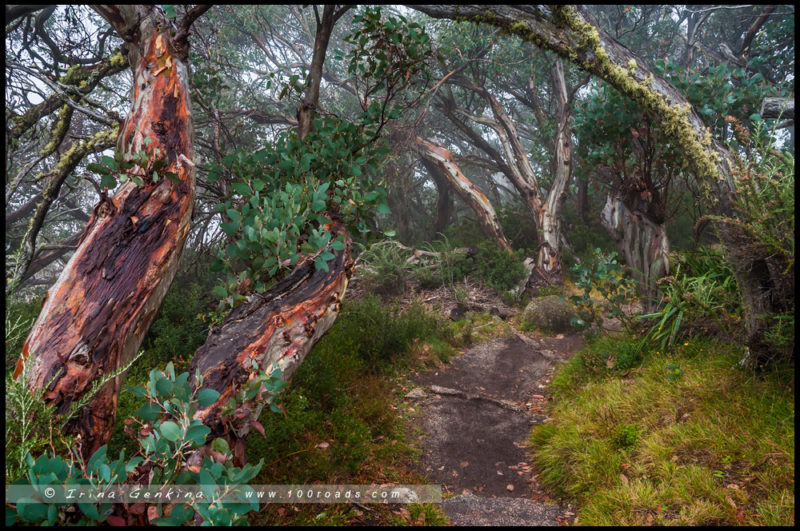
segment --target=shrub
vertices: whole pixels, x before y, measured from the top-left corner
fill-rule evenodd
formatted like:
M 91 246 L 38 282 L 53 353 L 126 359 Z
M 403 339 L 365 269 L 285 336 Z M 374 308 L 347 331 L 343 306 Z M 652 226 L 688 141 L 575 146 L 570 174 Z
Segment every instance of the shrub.
M 42 298 L 37 298 L 29 301 L 19 300 L 7 300 L 5 321 L 6 371 L 15 365 L 20 354 L 23 343 L 31 329 L 38 315 L 42 305 Z
M 578 310 L 579 317 L 574 320 L 574 324 L 585 327 L 595 324 L 602 330 L 604 319 L 604 309 L 594 301 L 591 296 L 593 289 L 599 293 L 607 305 L 605 312 L 607 318 L 618 318 L 628 332 L 632 332 L 634 328 L 634 320 L 624 312 L 623 306 L 632 303 L 635 299 L 635 280 L 629 277 L 617 260 L 617 252 L 606 254 L 597 248 L 594 255 L 594 259 L 586 265 L 576 264 L 571 268 L 577 279 L 575 284 L 584 293 L 570 297 Z
M 444 322 L 444 318 L 435 316 L 425 310 L 421 303 L 414 303 L 404 312 L 397 305 L 386 306 L 379 297 L 368 295 L 357 303 L 345 305 L 335 324 L 329 334 L 342 339 L 351 338 L 358 338 L 358 356 L 365 361 L 368 367 L 377 368 L 384 366 L 407 353 L 414 341 L 425 338 L 436 338 L 449 339 L 453 337 L 450 326 Z
M 382 241 L 374 244 L 362 251 L 358 258 L 361 263 L 361 277 L 366 287 L 370 292 L 383 295 L 397 295 L 406 292 L 407 278 L 413 268 L 408 262 L 408 252 L 400 248 L 392 241 Z
M 478 278 L 484 283 L 500 292 L 510 290 L 518 285 L 523 279 L 526 273 L 523 263 L 525 250 L 511 254 L 500 248 L 493 241 L 487 240 L 478 245 L 478 252 L 475 257 Z
M 66 489 L 66 485 L 77 484 L 103 487 L 126 482 L 131 474 L 148 477 L 151 484 L 201 484 L 205 498 L 193 497 L 191 503 L 179 503 L 173 506 L 169 515 L 162 513 L 162 505 L 157 505 L 159 517 L 150 521 L 157 525 L 179 525 L 197 519 L 205 525 L 229 525 L 244 521 L 243 515 L 258 508 L 257 502 L 224 504 L 218 500 L 228 489 L 216 490 L 217 485 L 241 485 L 256 476 L 263 463 L 236 468 L 231 465 L 232 455 L 226 439 L 216 438 L 210 445 L 216 453 L 215 460 L 204 458 L 198 469 L 179 466 L 187 461 L 189 453 L 203 445 L 212 430 L 193 417 L 198 407 L 211 405 L 220 395 L 210 388 L 202 389 L 202 378 L 199 374 L 194 391 L 189 381 L 189 373 L 176 374 L 171 362 L 164 372 L 154 369 L 150 372 L 149 385 L 129 387 L 130 392 L 148 400 L 147 404 L 138 410 L 127 424 L 138 424 L 137 429 L 129 428 L 129 434 L 139 433 L 140 455 L 125 462 L 124 450 L 114 462 L 108 460 L 108 446 L 102 446 L 85 462 L 69 448 L 69 459 L 58 456 L 34 458 L 27 454 L 26 463 L 28 470 L 27 478 L 17 484 L 37 487 L 50 486 Z M 20 500 L 13 509 L 7 509 L 6 520 L 8 525 L 18 518 L 25 522 L 52 525 L 57 521 L 80 519 L 80 523 L 95 523 L 107 521 L 116 525 L 124 524 L 124 519 L 111 515 L 111 503 L 77 503 L 80 512 L 65 513 L 68 503 L 48 503 L 37 490 L 32 498 Z

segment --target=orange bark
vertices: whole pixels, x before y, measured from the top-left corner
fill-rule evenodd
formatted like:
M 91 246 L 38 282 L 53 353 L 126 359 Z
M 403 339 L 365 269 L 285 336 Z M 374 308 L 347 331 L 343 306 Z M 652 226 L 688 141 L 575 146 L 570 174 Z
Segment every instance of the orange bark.
M 43 397 L 63 414 L 89 390 L 94 382 L 128 362 L 136 353 L 174 276 L 188 231 L 195 190 L 195 174 L 193 162 L 193 130 L 186 63 L 175 55 L 169 43 L 169 26 L 142 25 L 140 29 L 148 28 L 152 31 L 141 36 L 134 66 L 134 84 L 131 113 L 121 129 L 118 141 L 120 151 L 130 153 L 144 150 L 153 157 L 156 149 L 169 160 L 165 171 L 177 173 L 178 183 L 162 178 L 156 182 L 141 169 L 140 175 L 145 184 L 138 186 L 129 181 L 109 200 L 102 200 L 95 209 L 77 249 L 55 284 L 49 291 L 40 314 L 23 346 L 22 354 L 15 370 L 15 377 L 20 376 L 23 360 L 30 357 L 29 386 L 33 389 L 41 388 L 55 378 Z M 123 374 L 106 384 L 78 414 L 69 428 L 81 436 L 83 454 L 88 456 L 107 441 L 114 425 L 117 395 L 123 379 Z M 144 138 L 153 141 L 145 147 Z
M 222 325 L 212 330 L 207 341 L 195 354 L 188 370 L 192 378 L 198 369 L 203 378 L 202 387 L 216 390 L 221 394 L 216 402 L 196 412 L 195 417 L 212 429 L 209 441 L 215 436 L 228 435 L 233 439 L 242 440 L 249 431 L 252 420 L 256 420 L 266 403 L 254 399 L 239 405 L 230 417 L 224 417 L 220 409 L 238 393 L 247 382 L 256 376 L 256 370 L 252 368 L 252 361 L 256 362 L 259 369 L 266 370 L 274 363 L 281 369 L 283 379 L 288 380 L 313 346 L 335 321 L 352 271 L 351 242 L 342 223 L 337 221 L 330 228 L 333 238 L 342 233 L 346 234 L 344 251 L 334 251 L 334 258 L 328 263 L 329 271 L 316 270 L 313 260 L 308 258 L 297 266 L 289 276 L 280 281 L 263 295 L 252 294 L 249 301 L 235 308 Z

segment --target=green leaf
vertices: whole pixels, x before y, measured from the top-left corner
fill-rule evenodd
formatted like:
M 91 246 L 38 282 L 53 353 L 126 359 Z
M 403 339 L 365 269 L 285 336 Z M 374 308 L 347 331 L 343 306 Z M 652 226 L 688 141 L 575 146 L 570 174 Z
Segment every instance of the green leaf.
M 118 168 L 117 163 L 114 158 L 107 156 L 103 155 L 105 156 L 101 156 L 101 161 L 104 165 L 113 170 L 119 169 Z
M 16 505 L 17 513 L 23 521 L 34 523 L 40 523 L 48 517 L 48 506 L 30 498 L 22 498 L 18 500 Z M 8 512 L 7 514 L 7 522 L 8 520 Z
M 169 397 L 171 395 L 173 388 L 173 384 L 170 380 L 166 379 L 161 379 L 156 382 L 156 389 L 159 396 L 163 398 Z
M 228 294 L 226 290 L 221 286 L 215 286 L 213 289 L 214 294 L 219 298 L 225 298 Z
M 180 434 L 180 428 L 175 422 L 171 421 L 164 421 L 161 425 L 159 429 L 160 432 L 164 438 L 170 441 L 176 441 Z
M 105 188 L 112 189 L 116 187 L 117 181 L 115 177 L 111 175 L 102 175 L 101 180 L 100 187 Z
M 186 439 L 198 446 L 202 445 L 206 440 L 207 436 L 211 433 L 211 429 L 204 425 L 200 424 L 200 425 L 191 426 L 187 431 L 186 435 Z
M 94 472 L 101 463 L 107 460 L 107 445 L 103 445 L 93 454 L 89 460 L 86 465 L 86 470 L 90 472 Z
M 156 419 L 160 416 L 162 410 L 157 404 L 149 403 L 144 405 L 135 411 L 133 415 L 141 420 L 148 422 L 152 421 Z
M 228 209 L 226 212 L 230 219 L 237 223 L 241 223 L 242 217 L 241 213 L 234 209 Z
M 322 257 L 323 256 L 318 256 L 314 261 L 315 266 L 316 270 L 320 270 L 324 272 L 328 272 L 329 268 L 326 262 Z
M 230 451 L 229 445 L 227 441 L 223 438 L 215 438 L 211 445 L 212 449 L 216 451 L 227 455 Z
M 220 393 L 210 388 L 204 388 L 199 391 L 197 395 L 197 401 L 201 407 L 205 407 L 209 406 L 215 402 L 219 397 Z
M 252 191 L 249 186 L 243 183 L 234 183 L 232 186 L 235 192 L 239 193 L 240 195 L 247 196 L 251 195 Z
M 87 166 L 87 170 L 94 173 L 102 174 L 106 174 L 110 173 L 110 169 L 101 164 L 95 163 L 88 163 Z
M 134 396 L 138 398 L 142 398 L 146 396 L 146 390 L 144 387 L 140 386 L 130 386 L 128 389 Z
M 98 521 L 100 518 L 97 508 L 94 504 L 84 503 L 78 503 L 78 507 L 85 516 L 92 520 Z
M 239 222 L 224 222 L 220 224 L 220 228 L 227 234 L 230 236 L 236 234 L 239 228 L 240 224 Z

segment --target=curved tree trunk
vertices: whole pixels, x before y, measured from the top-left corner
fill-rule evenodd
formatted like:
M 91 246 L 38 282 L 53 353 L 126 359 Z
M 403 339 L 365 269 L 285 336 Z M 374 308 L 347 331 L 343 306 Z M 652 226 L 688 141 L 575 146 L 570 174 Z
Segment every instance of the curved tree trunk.
M 669 244 L 664 226 L 653 222 L 640 211 L 631 211 L 621 198 L 608 195 L 601 217 L 602 224 L 612 237 L 638 283 L 638 289 L 642 300 L 643 312 L 650 313 L 657 310 L 660 300 L 660 294 L 657 284 L 658 280 L 669 273 Z
M 188 232 L 195 189 L 192 119 L 186 56 L 177 52 L 170 34 L 170 24 L 160 10 L 142 6 L 97 6 L 98 10 L 128 42 L 134 77 L 131 112 L 118 136 L 118 149 L 124 153 L 147 152 L 153 161 L 156 147 L 169 162 L 164 170 L 177 174 L 178 182 L 162 178 L 156 182 L 142 170 L 143 185 L 138 186 L 129 181 L 120 188 L 113 198 L 103 200 L 95 209 L 78 247 L 54 286 L 49 290 L 41 312 L 23 346 L 22 354 L 15 371 L 15 378 L 20 375 L 23 360 L 30 357 L 29 386 L 33 389 L 41 388 L 56 377 L 43 396 L 63 414 L 91 388 L 94 382 L 129 362 L 136 353 L 174 277 Z M 106 384 L 76 416 L 69 428 L 81 436 L 81 452 L 86 457 L 108 441 L 114 424 L 117 398 L 124 374 Z
M 333 240 L 340 234 L 345 234 L 345 250 L 335 251 L 327 272 L 315 268 L 313 257 L 309 257 L 297 265 L 290 275 L 280 281 L 263 295 L 251 295 L 248 301 L 235 308 L 220 326 L 211 330 L 207 341 L 196 352 L 187 371 L 193 376 L 197 370 L 203 376 L 202 387 L 215 389 L 221 394 L 216 402 L 196 412 L 195 417 L 212 429 L 209 441 L 218 436 L 225 436 L 235 443 L 234 453 L 238 463 L 244 463 L 244 439 L 267 403 L 259 396 L 243 403 L 238 403 L 232 413 L 224 414 L 222 407 L 242 389 L 247 382 L 257 375 L 251 363 L 255 361 L 259 369 L 266 370 L 275 364 L 281 371 L 283 380 L 288 380 L 313 346 L 336 320 L 353 267 L 350 238 L 341 221 L 335 221 L 330 228 Z M 202 460 L 203 451 L 196 454 Z
M 450 183 L 456 192 L 473 210 L 476 214 L 479 222 L 486 235 L 496 241 L 505 250 L 511 252 L 512 248 L 502 229 L 495 211 L 488 199 L 461 171 L 449 151 L 421 138 L 417 137 L 416 141 L 417 149 L 421 156 L 435 164 L 442 174 Z
M 572 148 L 570 118 L 570 98 L 561 61 L 557 60 L 551 71 L 552 84 L 558 107 L 557 114 L 557 130 L 552 161 L 553 183 L 546 197 L 539 185 L 539 179 L 534 171 L 515 125 L 496 98 L 483 87 L 469 82 L 459 82 L 465 87 L 481 95 L 491 109 L 494 119 L 483 116 L 475 116 L 459 111 L 474 121 L 490 127 L 496 132 L 502 146 L 505 159 L 484 139 L 475 131 L 458 120 L 446 104 L 444 112 L 478 147 L 492 157 L 517 190 L 531 213 L 539 235 L 539 245 L 536 258 L 536 265 L 526 282 L 530 288 L 543 284 L 562 284 L 563 278 L 561 243 L 563 236 L 561 232 L 560 211 L 566 196 L 565 192 L 572 172 Z

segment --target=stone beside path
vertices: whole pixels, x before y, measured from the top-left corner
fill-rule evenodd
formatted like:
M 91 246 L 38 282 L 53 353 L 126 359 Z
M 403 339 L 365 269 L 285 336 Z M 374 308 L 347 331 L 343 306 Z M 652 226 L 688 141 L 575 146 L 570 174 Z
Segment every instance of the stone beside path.
M 580 335 L 533 339 L 518 333 L 513 336 L 475 345 L 444 368 L 423 373 L 411 379 L 416 387 L 405 398 L 417 402 L 423 411 L 423 470 L 432 484 L 441 484 L 445 493 L 457 494 L 443 503 L 444 510 L 454 525 L 560 525 L 573 517 L 570 508 L 552 504 L 538 486 L 532 468 L 528 462 L 527 439 L 532 426 L 546 420 L 545 406 L 549 396 L 547 386 L 555 363 L 570 356 L 583 343 Z

